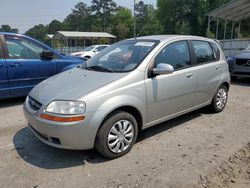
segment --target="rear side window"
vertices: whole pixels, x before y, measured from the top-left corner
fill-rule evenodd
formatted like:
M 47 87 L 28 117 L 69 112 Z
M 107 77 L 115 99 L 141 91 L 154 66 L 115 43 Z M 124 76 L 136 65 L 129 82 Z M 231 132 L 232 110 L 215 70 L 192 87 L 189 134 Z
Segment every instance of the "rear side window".
M 216 60 L 219 60 L 220 58 L 220 51 L 218 45 L 212 42 L 210 43 L 213 49 L 216 56 Z
M 203 41 L 192 41 L 196 57 L 196 59 L 198 64 L 203 63 L 214 61 L 216 60 L 215 55 L 212 48 L 211 47 L 209 42 Z
M 175 42 L 168 45 L 158 54 L 155 60 L 155 62 L 156 66 L 161 63 L 169 64 L 173 66 L 175 70 L 186 68 L 190 66 L 191 65 L 191 61 L 190 56 L 189 49 L 187 41 L 177 41 L 179 42 Z

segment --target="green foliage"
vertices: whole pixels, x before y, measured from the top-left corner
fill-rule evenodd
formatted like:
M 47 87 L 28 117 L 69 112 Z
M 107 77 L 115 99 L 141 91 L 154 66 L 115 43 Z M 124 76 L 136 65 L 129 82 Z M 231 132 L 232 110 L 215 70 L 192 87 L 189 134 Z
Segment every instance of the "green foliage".
M 0 32 L 7 32 L 18 33 L 18 29 L 16 28 L 12 28 L 8 25 L 1 25 L 0 30 Z
M 156 10 L 152 5 L 146 4 L 145 5 L 143 1 L 138 2 L 135 7 L 136 13 L 137 32 L 137 36 L 154 35 L 163 33 L 162 32 L 162 28 L 159 21 L 158 21 L 156 13 Z
M 117 7 L 116 3 L 112 0 L 92 0 L 92 3 L 91 8 L 93 13 L 98 17 L 102 19 L 103 29 L 103 31 L 106 31 L 107 22 L 111 20 L 110 19 L 111 14 L 115 12 L 117 8 Z
M 215 37 L 216 22 L 211 22 L 211 30 L 207 32 L 208 19 L 206 15 L 208 12 L 216 8 L 229 1 L 230 0 L 157 0 L 157 9 L 153 6 L 140 1 L 135 5 L 136 13 L 136 32 L 138 37 L 139 36 L 161 34 L 188 34 Z M 91 5 L 88 5 L 82 2 L 76 4 L 71 13 L 61 22 L 54 20 L 47 25 L 40 24 L 27 31 L 26 34 L 42 41 L 46 42 L 46 34 L 55 34 L 58 30 L 75 31 L 89 31 L 100 32 L 105 31 L 117 36 L 118 40 L 121 40 L 133 37 L 134 29 L 134 21 L 133 12 L 127 8 L 117 6 L 113 0 L 92 0 Z M 249 37 L 250 19 L 242 21 L 242 28 L 241 32 L 243 37 Z M 223 36 L 223 29 L 220 29 L 219 37 Z M 4 30 L 11 30 L 11 27 L 4 26 Z M 219 22 L 219 26 L 223 28 L 223 22 Z
M 207 27 L 207 18 L 206 13 L 220 6 L 229 0 L 174 0 L 176 1 L 168 0 L 158 0 L 157 3 L 158 10 L 157 14 L 161 24 L 162 24 L 164 33 L 169 34 L 185 34 L 200 35 L 205 36 L 207 33 L 210 37 L 215 35 L 206 31 Z

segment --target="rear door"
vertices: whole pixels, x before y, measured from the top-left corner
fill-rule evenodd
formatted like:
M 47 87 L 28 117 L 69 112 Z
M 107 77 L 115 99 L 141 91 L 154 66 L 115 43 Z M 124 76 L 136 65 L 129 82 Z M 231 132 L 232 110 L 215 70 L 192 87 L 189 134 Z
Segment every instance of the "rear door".
M 217 45 L 214 42 L 214 44 L 207 41 L 196 40 L 192 40 L 194 41 L 191 41 L 192 45 L 192 48 L 195 58 L 193 70 L 194 74 L 196 74 L 198 79 L 196 81 L 196 94 L 194 102 L 194 105 L 200 105 L 208 103 L 213 97 L 215 91 L 222 78 L 223 72 L 222 67 L 224 62 L 220 60 L 220 54 L 215 50 L 214 49 L 213 45 Z
M 55 74 L 56 72 L 56 63 L 52 60 L 41 60 L 40 54 L 43 50 L 47 50 L 42 46 L 32 40 L 28 38 L 23 37 L 9 36 L 5 36 L 6 52 L 7 50 L 6 64 L 8 68 L 8 74 L 10 90 L 10 96 L 13 97 L 23 96 L 27 95 L 30 90 L 37 84 L 43 80 Z
M 9 96 L 9 87 L 8 80 L 7 69 L 6 62 L 4 56 L 3 45 L 2 41 L 3 39 L 3 35 L 0 35 L 0 99 L 8 98 Z

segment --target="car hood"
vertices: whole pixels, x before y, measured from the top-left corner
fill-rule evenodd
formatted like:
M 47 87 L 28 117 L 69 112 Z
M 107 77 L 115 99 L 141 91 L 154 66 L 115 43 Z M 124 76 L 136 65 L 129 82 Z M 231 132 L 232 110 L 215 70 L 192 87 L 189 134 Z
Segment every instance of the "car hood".
M 244 52 L 243 52 L 235 56 L 234 58 L 239 59 L 250 59 L 250 51 L 246 51 Z
M 60 100 L 76 100 L 81 97 L 86 95 L 93 91 L 118 79 L 126 75 L 128 73 L 111 73 L 91 71 L 79 68 L 75 68 L 70 70 L 56 75 L 42 82 L 32 89 L 29 95 L 36 100 L 44 105 L 46 105 L 52 101 L 57 99 Z

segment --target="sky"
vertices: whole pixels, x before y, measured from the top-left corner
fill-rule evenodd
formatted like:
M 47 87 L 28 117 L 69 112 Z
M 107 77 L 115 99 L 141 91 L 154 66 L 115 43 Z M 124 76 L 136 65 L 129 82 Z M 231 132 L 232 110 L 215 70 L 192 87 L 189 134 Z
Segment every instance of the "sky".
M 71 9 L 81 0 L 0 0 L 0 26 L 6 24 L 10 25 L 11 27 L 19 29 L 19 33 L 23 33 L 35 25 L 40 24 L 46 24 L 50 23 L 54 19 L 61 21 L 71 12 Z M 133 8 L 133 0 L 114 0 L 118 5 L 127 7 L 131 9 Z M 143 0 L 144 3 L 156 5 L 156 0 Z M 90 5 L 91 0 L 84 0 L 80 1 Z M 140 0 L 136 0 L 137 2 Z

